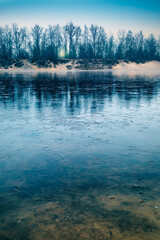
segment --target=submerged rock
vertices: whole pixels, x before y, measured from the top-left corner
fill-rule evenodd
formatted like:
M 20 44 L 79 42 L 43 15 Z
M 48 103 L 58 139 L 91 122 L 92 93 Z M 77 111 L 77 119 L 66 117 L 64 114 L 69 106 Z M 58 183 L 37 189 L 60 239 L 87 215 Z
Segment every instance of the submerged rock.
M 133 183 L 133 188 L 140 188 L 140 185 L 134 184 Z

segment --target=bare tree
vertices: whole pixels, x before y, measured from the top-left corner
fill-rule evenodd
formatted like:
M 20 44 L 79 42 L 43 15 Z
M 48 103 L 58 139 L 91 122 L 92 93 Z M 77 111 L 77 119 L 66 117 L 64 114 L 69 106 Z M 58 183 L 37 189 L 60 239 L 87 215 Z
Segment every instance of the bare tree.
M 115 46 L 114 39 L 113 35 L 111 35 L 108 42 L 107 54 L 107 58 L 110 59 L 114 59 L 114 48 Z
M 103 27 L 100 27 L 98 32 L 97 47 L 97 57 L 103 59 L 104 57 L 105 50 L 106 40 L 106 35 L 105 31 Z
M 117 43 L 116 54 L 116 58 L 119 59 L 124 59 L 125 57 L 125 31 L 123 30 L 121 31 L 119 31 L 117 35 Z
M 54 27 L 55 35 L 55 40 L 54 38 L 55 46 L 55 50 L 56 58 L 60 57 L 59 56 L 61 45 L 62 47 L 63 40 L 61 32 L 61 29 L 59 25 L 57 25 Z
M 79 55 L 80 40 L 82 31 L 80 27 L 78 27 L 80 26 L 76 27 L 75 38 L 75 57 L 78 57 Z
M 46 28 L 42 34 L 41 47 L 41 54 L 42 58 L 47 59 L 47 49 L 48 45 L 47 32 L 48 32 Z
M 33 58 L 39 59 L 41 54 L 41 51 L 40 46 L 42 34 L 43 28 L 38 25 L 35 25 L 32 29 L 33 45 Z
M 20 31 L 21 31 L 21 35 L 20 35 L 21 37 L 21 41 L 20 39 L 21 43 L 20 56 L 20 58 L 29 58 L 28 48 L 27 44 L 28 46 L 29 35 L 26 27 L 22 27 Z
M 131 60 L 135 59 L 134 58 L 134 55 L 135 51 L 134 53 L 135 45 L 134 38 L 133 34 L 131 30 L 129 30 L 126 36 L 125 46 L 126 48 L 126 59 Z
M 12 32 L 8 25 L 6 25 L 3 31 L 4 32 L 3 41 L 4 39 L 5 51 L 5 58 L 8 59 L 12 59 L 13 55 L 13 45 L 12 36 Z
M 98 26 L 92 24 L 90 28 L 91 35 L 92 41 L 93 50 L 94 58 L 96 58 L 96 49 L 98 34 L 98 30 L 99 30 Z
M 47 54 L 50 60 L 54 60 L 56 55 L 55 46 L 55 30 L 54 26 L 50 25 L 49 24 L 48 31 L 48 54 Z
M 76 33 L 76 29 L 75 25 L 71 22 L 67 24 L 66 24 L 64 28 L 67 35 L 68 35 L 69 41 L 69 57 L 72 58 L 73 58 L 74 54 L 74 37 Z

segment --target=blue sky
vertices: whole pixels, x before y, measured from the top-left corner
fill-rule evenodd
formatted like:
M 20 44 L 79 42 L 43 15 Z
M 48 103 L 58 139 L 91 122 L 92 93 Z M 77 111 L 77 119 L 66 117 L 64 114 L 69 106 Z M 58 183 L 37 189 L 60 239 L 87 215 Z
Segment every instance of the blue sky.
M 43 26 L 47 26 L 49 24 L 55 24 L 59 23 L 62 25 L 71 20 L 77 25 L 89 25 L 92 23 L 104 26 L 107 32 L 111 32 L 116 33 L 120 29 L 138 31 L 142 29 L 146 35 L 152 32 L 157 35 L 160 34 L 160 0 L 111 0 L 68 0 L 25 0 L 27 1 L 19 0 L 0 0 L 0 25 L 10 24 L 14 22 L 19 24 L 21 26 L 25 26 L 30 27 L 37 23 Z

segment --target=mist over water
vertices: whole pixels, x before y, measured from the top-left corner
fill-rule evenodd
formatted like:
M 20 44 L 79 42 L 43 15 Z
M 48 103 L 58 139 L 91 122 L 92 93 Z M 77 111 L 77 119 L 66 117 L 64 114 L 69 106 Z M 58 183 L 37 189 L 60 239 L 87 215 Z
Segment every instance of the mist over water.
M 158 240 L 160 233 L 160 193 L 158 184 L 160 179 L 160 76 L 116 76 L 111 73 L 99 72 L 70 72 L 66 73 L 25 73 L 1 73 L 0 78 L 0 207 L 0 239 L 46 239 L 75 239 L 79 240 L 100 239 L 135 239 Z

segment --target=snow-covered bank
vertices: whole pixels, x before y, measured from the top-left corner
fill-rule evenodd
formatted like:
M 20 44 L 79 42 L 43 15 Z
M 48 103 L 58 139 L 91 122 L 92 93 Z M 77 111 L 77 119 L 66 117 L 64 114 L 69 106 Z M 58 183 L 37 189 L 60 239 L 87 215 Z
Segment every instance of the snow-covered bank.
M 117 76 L 124 75 L 132 75 L 130 76 L 137 75 L 160 75 L 160 62 L 156 61 L 152 61 L 144 63 L 137 63 L 131 62 L 127 63 L 122 61 L 116 65 L 112 67 L 112 71 L 114 75 L 119 75 Z
M 127 63 L 125 62 L 121 62 L 118 64 L 112 67 L 112 69 L 117 70 L 124 70 L 139 71 L 156 70 L 160 70 L 160 62 L 156 61 L 150 61 L 152 62 L 140 63 L 139 64 L 132 62 Z
M 78 71 L 107 71 L 112 72 L 116 74 L 135 73 L 139 73 L 143 74 L 148 73 L 153 73 L 160 74 L 160 62 L 156 61 L 154 61 L 143 63 L 126 62 L 122 61 L 106 60 L 97 59 L 95 60 L 65 60 L 67 61 L 57 63 L 56 65 L 51 62 L 46 62 L 44 66 L 37 63 L 30 63 L 32 62 L 26 60 L 22 60 L 18 62 L 14 62 L 14 63 L 6 67 L 1 67 L 0 70 L 2 72 L 11 72 L 15 71 L 22 72 L 40 72 L 57 72 Z

